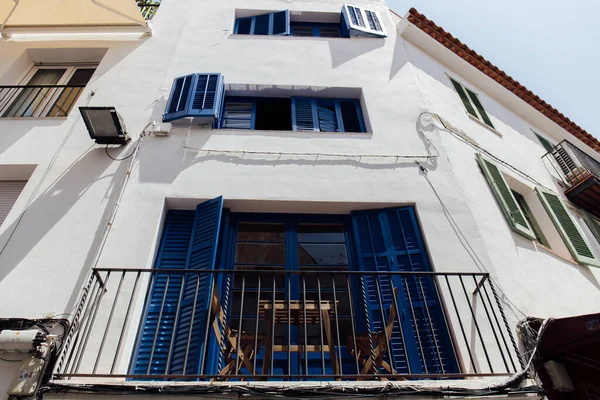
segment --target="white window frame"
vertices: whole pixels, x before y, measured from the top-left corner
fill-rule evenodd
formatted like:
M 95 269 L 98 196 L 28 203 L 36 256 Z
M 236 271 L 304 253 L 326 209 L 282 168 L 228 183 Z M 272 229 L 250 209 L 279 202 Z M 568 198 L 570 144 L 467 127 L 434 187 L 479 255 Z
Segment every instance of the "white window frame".
M 98 64 L 93 64 L 82 66 L 76 66 L 72 64 L 56 64 L 51 66 L 39 65 L 34 66 L 20 81 L 17 85 L 26 86 L 36 73 L 40 70 L 46 70 L 65 69 L 65 71 L 60 79 L 55 85 L 66 85 L 78 69 L 86 69 L 97 68 Z M 7 117 L 10 118 L 44 118 L 51 109 L 62 93 L 61 91 L 56 91 L 51 96 L 43 100 L 43 106 L 32 115 L 25 117 Z M 0 104 L 0 119 L 12 105 L 17 95 L 4 100 Z M 49 118 L 56 118 L 54 117 L 46 117 Z

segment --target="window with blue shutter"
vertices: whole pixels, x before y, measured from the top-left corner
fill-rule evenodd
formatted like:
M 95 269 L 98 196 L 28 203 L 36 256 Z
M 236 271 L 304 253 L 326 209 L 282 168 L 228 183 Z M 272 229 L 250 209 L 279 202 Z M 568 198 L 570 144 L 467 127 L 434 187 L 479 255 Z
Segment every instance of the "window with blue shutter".
M 375 277 L 371 275 L 364 278 L 364 285 L 367 301 L 367 325 L 364 330 L 375 331 L 382 331 L 387 323 L 391 305 L 396 301 L 398 313 L 403 316 L 401 327 L 395 320 L 390 340 L 391 356 L 386 355 L 391 366 L 400 373 L 458 373 L 458 365 L 449 334 L 446 328 L 444 315 L 435 281 L 431 276 L 397 275 Z M 358 267 L 364 271 L 432 271 L 425 250 L 422 238 L 412 206 L 393 209 L 356 212 L 352 215 Z
M 296 97 L 292 99 L 292 120 L 293 130 L 298 131 L 337 132 L 366 132 L 359 101 L 350 99 L 334 99 Z
M 131 373 L 143 375 L 168 373 L 167 362 L 175 329 L 175 318 L 183 277 L 182 275 L 170 275 L 157 273 L 149 284 L 149 294 L 138 340 L 137 350 L 132 363 Z M 187 211 L 173 210 L 168 213 L 154 267 L 156 269 L 183 269 L 186 265 L 189 243 L 192 233 L 193 211 Z M 164 298 L 164 305 L 161 310 Z
M 291 21 L 291 36 L 312 37 L 338 38 L 342 37 L 341 28 L 339 23 L 319 23 L 303 22 L 299 22 Z
M 370 37 L 386 37 L 386 33 L 382 23 L 381 17 L 377 11 L 364 9 L 356 6 L 345 4 L 342 8 L 342 23 L 344 26 L 344 32 L 347 32 L 349 36 Z
M 290 25 L 289 10 L 284 10 L 282 11 L 249 17 L 239 18 L 236 21 L 234 31 L 235 34 L 261 35 L 290 35 Z
M 211 119 L 214 126 L 219 121 L 223 106 L 224 96 L 224 80 L 222 75 L 217 73 L 198 73 L 176 78 L 173 84 L 165 112 L 163 116 L 163 121 L 166 122 L 188 117 L 192 117 L 201 118 L 205 117 Z
M 204 335 L 208 314 L 209 298 L 212 288 L 212 277 L 208 274 L 166 274 L 156 273 L 149 289 L 148 302 L 143 320 L 136 353 L 132 366 L 132 374 L 198 374 L 201 368 L 200 363 L 207 352 L 204 345 Z M 155 266 L 156 269 L 174 269 L 211 270 L 215 268 L 216 256 L 222 209 L 222 196 L 200 204 L 194 213 L 186 211 L 169 211 Z M 210 374 L 210 364 L 207 367 Z

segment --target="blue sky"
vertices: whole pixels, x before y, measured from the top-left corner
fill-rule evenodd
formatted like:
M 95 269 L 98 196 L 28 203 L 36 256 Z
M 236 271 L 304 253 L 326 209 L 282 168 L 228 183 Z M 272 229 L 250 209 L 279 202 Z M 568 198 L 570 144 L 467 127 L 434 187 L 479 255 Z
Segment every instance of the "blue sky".
M 600 25 L 597 21 L 600 10 L 600 0 L 503 0 L 499 1 L 479 0 L 388 0 L 388 6 L 403 17 L 412 6 L 531 90 L 594 136 L 600 137 L 600 129 L 595 121 L 600 112 Z

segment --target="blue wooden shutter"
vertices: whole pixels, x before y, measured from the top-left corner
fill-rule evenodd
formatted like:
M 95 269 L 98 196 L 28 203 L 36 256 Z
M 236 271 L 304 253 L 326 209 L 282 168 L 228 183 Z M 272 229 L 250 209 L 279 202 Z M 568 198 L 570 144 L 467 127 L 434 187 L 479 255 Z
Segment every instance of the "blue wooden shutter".
M 146 313 L 143 318 L 137 351 L 133 359 L 131 370 L 133 374 L 147 375 L 153 345 L 156 336 L 156 343 L 152 357 L 152 365 L 149 371 L 150 374 L 165 374 L 166 370 L 169 348 L 172 342 L 172 335 L 175 329 L 175 323 L 176 309 L 183 276 L 179 274 L 174 274 L 169 277 L 169 284 L 166 288 L 167 274 L 156 273 L 148 288 L 150 292 L 146 309 Z M 194 213 L 190 211 L 172 211 L 168 213 L 154 267 L 156 269 L 181 269 L 185 267 L 193 225 Z M 165 299 L 162 316 L 160 312 L 163 298 Z M 160 325 L 157 331 L 157 325 L 160 314 Z
M 288 10 L 283 10 L 283 11 L 253 16 L 254 17 L 237 18 L 234 32 L 237 34 L 265 35 L 290 35 L 290 19 Z
M 187 117 L 213 117 L 215 121 L 218 121 L 222 110 L 222 106 L 224 98 L 224 81 L 222 75 L 215 73 L 214 74 L 198 73 L 192 85 L 191 100 L 187 112 Z
M 346 4 L 342 8 L 342 24 L 347 31 L 349 36 L 378 37 L 386 37 L 386 33 L 381 21 L 381 19 L 377 11 L 369 10 Z
M 316 102 L 313 98 L 292 97 L 292 123 L 294 131 L 319 131 L 319 126 Z
M 322 132 L 339 132 L 339 127 L 337 119 L 336 106 L 336 101 L 329 99 L 316 99 L 316 104 L 319 130 Z
M 435 283 L 431 277 L 399 276 L 364 277 L 368 314 L 371 324 L 369 330 L 377 332 L 382 332 L 386 324 L 393 298 L 392 287 L 398 288 L 398 309 L 405 340 L 403 344 L 397 319 L 394 323 L 390 344 L 392 355 L 387 357 L 394 369 L 400 373 L 414 373 L 449 373 L 458 372 L 457 362 L 446 326 Z M 430 266 L 413 210 L 410 206 L 393 209 L 368 211 L 353 213 L 353 224 L 359 268 L 364 271 L 431 271 Z M 413 304 L 410 308 L 409 296 Z
M 163 121 L 165 122 L 186 117 L 192 86 L 194 78 L 194 74 L 179 77 L 174 80 L 165 112 L 163 115 Z
M 174 374 L 199 374 L 201 369 L 200 363 L 203 357 L 205 344 L 206 325 L 212 291 L 212 275 L 207 273 L 199 274 L 186 274 L 180 308 L 170 368 L 169 373 Z M 222 196 L 198 205 L 195 213 L 192 232 L 188 250 L 185 268 L 193 270 L 214 270 L 215 268 L 218 241 L 222 211 Z
M 272 14 L 271 21 L 271 35 L 290 35 L 290 25 L 289 10 L 283 10 L 285 11 L 276 12 Z

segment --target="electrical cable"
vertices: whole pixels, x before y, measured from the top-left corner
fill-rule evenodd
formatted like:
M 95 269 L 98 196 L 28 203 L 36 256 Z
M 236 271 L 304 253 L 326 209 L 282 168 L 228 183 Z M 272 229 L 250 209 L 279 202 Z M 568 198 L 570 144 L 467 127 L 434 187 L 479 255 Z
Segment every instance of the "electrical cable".
M 105 151 L 108 157 L 115 161 L 122 161 L 126 160 L 132 156 L 135 152 L 135 147 L 134 149 L 128 156 L 121 158 L 116 158 L 109 154 L 108 149 L 108 145 L 109 147 L 108 143 L 105 148 Z

